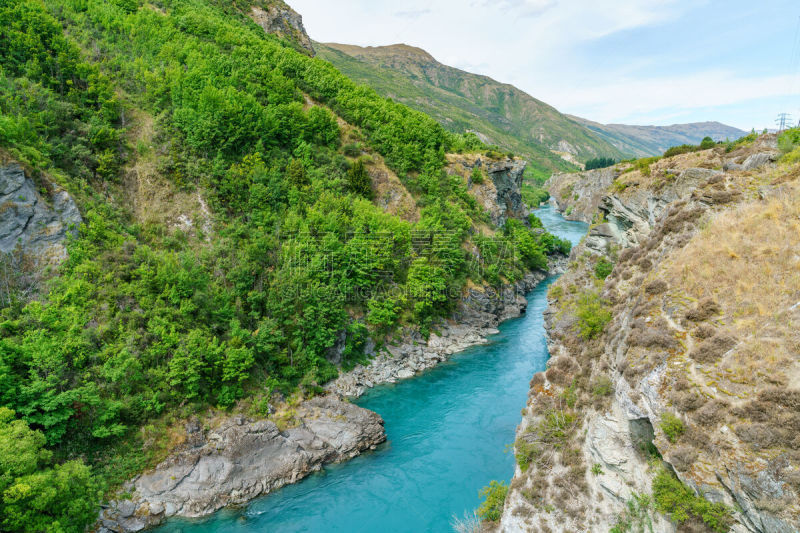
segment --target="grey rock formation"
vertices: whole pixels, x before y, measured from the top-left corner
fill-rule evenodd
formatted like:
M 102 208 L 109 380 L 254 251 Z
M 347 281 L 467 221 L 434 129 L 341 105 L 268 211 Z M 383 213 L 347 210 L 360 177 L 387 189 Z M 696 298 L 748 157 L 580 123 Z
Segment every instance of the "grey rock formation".
M 282 431 L 269 420 L 253 421 L 241 416 L 226 418 L 216 428 L 203 430 L 197 422 L 187 425 L 187 440 L 184 446 L 153 470 L 138 477 L 130 485 L 132 499 L 112 502 L 101 514 L 99 522 L 100 531 L 131 532 L 154 526 L 170 516 L 202 517 L 226 506 L 242 504 L 260 495 L 268 493 L 284 485 L 295 482 L 327 463 L 347 460 L 382 442 L 386 439 L 381 417 L 375 413 L 329 396 L 311 399 L 298 407 L 299 426 Z
M 609 187 L 620 173 L 613 167 L 574 173 L 561 173 L 555 174 L 545 183 L 544 188 L 551 193 L 551 201 L 568 220 L 578 220 L 590 223 Z
M 527 162 L 520 160 L 509 160 L 488 165 L 488 173 L 496 189 L 496 203 L 499 209 L 490 213 L 493 223 L 498 226 L 503 226 L 508 218 L 524 219 L 526 214 L 520 190 Z
M 284 38 L 294 43 L 313 57 L 315 53 L 311 40 L 307 34 L 302 21 L 302 16 L 287 5 L 281 1 L 270 4 L 266 9 L 256 6 L 252 6 L 251 11 L 251 18 L 268 33 Z
M 56 187 L 46 200 L 39 192 L 35 184 L 18 164 L 14 163 L 0 167 L 0 252 L 7 253 L 18 251 L 43 263 L 56 263 L 66 258 L 66 250 L 63 243 L 69 233 L 76 233 L 82 219 L 74 201 L 66 191 Z

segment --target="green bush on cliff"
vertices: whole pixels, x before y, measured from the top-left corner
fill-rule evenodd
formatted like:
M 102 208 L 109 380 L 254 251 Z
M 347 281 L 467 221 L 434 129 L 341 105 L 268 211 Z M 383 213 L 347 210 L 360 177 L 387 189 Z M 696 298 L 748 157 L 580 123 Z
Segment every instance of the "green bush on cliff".
M 669 441 L 675 443 L 685 431 L 685 427 L 683 421 L 674 414 L 667 412 L 662 415 L 660 427 Z
M 478 185 L 483 184 L 485 180 L 484 173 L 479 167 L 476 167 L 472 170 L 470 178 L 472 183 Z
M 597 292 L 593 291 L 585 291 L 579 295 L 574 303 L 574 311 L 578 321 L 577 326 L 579 334 L 583 339 L 590 339 L 595 337 L 602 333 L 606 325 L 612 320 L 612 315 L 606 302 L 602 300 Z
M 698 495 L 690 488 L 685 485 L 673 474 L 663 467 L 653 481 L 653 498 L 657 510 L 667 515 L 672 520 L 680 524 L 694 520 L 702 521 L 710 530 L 719 533 L 726 533 L 732 524 L 732 509 L 721 503 L 712 503 Z
M 594 273 L 596 278 L 600 280 L 605 280 L 611 273 L 613 269 L 614 265 L 613 263 L 604 257 L 600 257 L 596 262 L 594 268 Z
M 478 516 L 484 520 L 493 522 L 499 520 L 502 515 L 503 508 L 508 491 L 508 485 L 503 481 L 499 482 L 492 479 L 489 486 L 482 488 L 479 494 L 484 500 L 479 507 L 477 511 Z

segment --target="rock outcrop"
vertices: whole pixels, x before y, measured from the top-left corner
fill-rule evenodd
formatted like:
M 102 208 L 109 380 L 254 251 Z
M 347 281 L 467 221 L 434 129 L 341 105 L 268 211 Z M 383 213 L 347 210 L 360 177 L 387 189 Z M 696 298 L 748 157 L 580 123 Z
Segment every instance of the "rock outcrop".
M 800 209 L 797 165 L 775 169 L 774 136 L 765 136 L 728 154 L 721 148 L 659 161 L 646 173 L 628 172 L 595 203 L 603 220 L 572 253 L 570 268 L 551 289 L 545 320 L 551 357 L 546 372 L 535 375 L 514 446 L 518 464 L 497 531 L 606 532 L 610 530 L 668 532 L 681 531 L 796 532 L 800 527 L 800 444 L 792 428 L 800 428 L 796 323 L 800 320 L 800 259 L 789 251 L 800 246 L 800 236 L 789 221 Z M 664 513 L 674 501 L 664 496 L 664 480 L 677 478 L 705 506 L 706 512 Z M 616 263 L 606 281 L 598 281 L 595 268 L 600 259 Z M 661 480 L 662 499 L 657 500 L 653 482 Z M 602 320 L 606 327 L 593 330 L 591 320 Z
M 620 174 L 620 170 L 616 167 L 598 169 L 575 173 L 555 173 L 543 186 L 551 193 L 551 201 L 568 220 L 577 220 L 590 223 L 609 187 Z
M 488 173 L 494 185 L 496 193 L 495 203 L 499 208 L 499 212 L 491 215 L 496 226 L 503 226 L 509 218 L 524 219 L 526 212 L 520 191 L 524 173 L 527 163 L 522 160 L 508 160 L 488 165 Z
M 27 176 L 21 166 L 15 163 L 0 166 L 0 252 L 5 254 L 18 253 L 35 261 L 38 265 L 55 264 L 66 258 L 66 249 L 64 243 L 69 233 L 76 233 L 82 220 L 74 200 L 65 190 L 53 185 L 49 185 L 49 190 L 39 190 L 31 178 Z
M 302 20 L 302 16 L 280 0 L 268 2 L 262 6 L 258 5 L 252 5 L 250 16 L 265 32 L 285 39 L 294 44 L 301 50 L 313 56 L 315 53 L 312 42 L 305 30 Z
M 267 420 L 254 421 L 241 416 L 228 417 L 212 428 L 202 428 L 196 420 L 187 425 L 187 439 L 183 447 L 150 472 L 140 475 L 126 486 L 132 498 L 112 502 L 100 515 L 99 531 L 134 532 L 153 526 L 172 516 L 202 517 L 226 506 L 243 504 L 256 497 L 298 480 L 319 469 L 326 463 L 344 461 L 374 447 L 386 439 L 381 417 L 375 413 L 329 396 L 310 399 L 298 407 L 299 425 L 282 431 L 272 422 Z
M 521 194 L 521 187 L 527 162 L 520 159 L 511 159 L 493 160 L 470 154 L 463 155 L 448 155 L 448 174 L 453 175 L 459 175 L 466 181 L 469 192 L 488 213 L 492 222 L 495 226 L 502 227 L 509 218 L 514 218 L 526 221 L 527 212 Z M 480 170 L 482 174 L 489 177 L 479 182 L 473 181 L 471 172 L 475 169 Z

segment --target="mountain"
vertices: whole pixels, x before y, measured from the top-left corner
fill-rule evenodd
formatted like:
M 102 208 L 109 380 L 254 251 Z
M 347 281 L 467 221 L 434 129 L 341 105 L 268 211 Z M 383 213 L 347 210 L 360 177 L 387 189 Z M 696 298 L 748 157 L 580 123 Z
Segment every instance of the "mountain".
M 570 115 L 573 120 L 582 124 L 623 152 L 639 157 L 644 157 L 662 154 L 668 148 L 684 144 L 698 145 L 707 135 L 716 141 L 732 140 L 739 139 L 747 133 L 734 127 L 717 122 L 705 122 L 682 124 L 677 124 L 669 126 L 640 126 L 617 124 L 602 124 L 578 117 Z
M 600 156 L 624 157 L 624 153 L 609 142 L 586 127 L 511 85 L 500 83 L 488 77 L 469 73 L 440 63 L 424 50 L 402 44 L 387 46 L 362 48 L 357 46 L 329 43 L 314 43 L 318 56 L 329 61 L 352 79 L 371 87 L 381 94 L 420 110 L 432 116 L 449 130 L 459 132 L 474 131 L 485 141 L 511 150 L 528 159 L 539 174 L 547 176 L 551 171 L 575 169 L 554 150 L 577 162 Z
M 709 122 L 660 126 L 603 125 L 586 119 L 561 113 L 551 106 L 510 85 L 498 82 L 488 77 L 469 73 L 440 63 L 424 50 L 403 44 L 363 48 L 358 46 L 329 43 L 315 43 L 319 56 L 331 62 L 353 79 L 370 86 L 384 96 L 390 97 L 429 114 L 451 131 L 476 131 L 486 141 L 514 151 L 533 161 L 539 171 L 556 170 L 564 165 L 556 152 L 569 159 L 582 162 L 600 156 L 617 158 L 640 157 L 660 155 L 669 147 L 684 144 L 697 144 L 707 135 L 716 140 L 736 139 L 746 134 L 742 131 L 716 122 Z

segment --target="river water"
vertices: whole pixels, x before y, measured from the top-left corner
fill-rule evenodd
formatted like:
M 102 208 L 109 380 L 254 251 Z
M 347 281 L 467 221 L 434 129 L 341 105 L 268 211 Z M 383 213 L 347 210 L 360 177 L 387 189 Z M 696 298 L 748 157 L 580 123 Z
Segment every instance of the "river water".
M 536 287 L 528 296 L 528 311 L 523 317 L 505 322 L 488 344 L 471 348 L 419 376 L 395 384 L 376 386 L 356 402 L 384 417 L 388 442 L 342 465 L 332 465 L 298 483 L 251 502 L 245 509 L 222 511 L 203 521 L 171 519 L 157 533 L 344 532 L 418 533 L 451 531 L 452 516 L 462 517 L 480 505 L 479 489 L 494 479 L 508 481 L 513 476 L 514 459 L 510 449 L 533 374 L 543 369 L 549 356 L 544 338 L 543 315 L 550 278 Z M 587 224 L 565 220 L 550 206 L 536 212 L 549 231 L 576 244 L 587 231 Z

